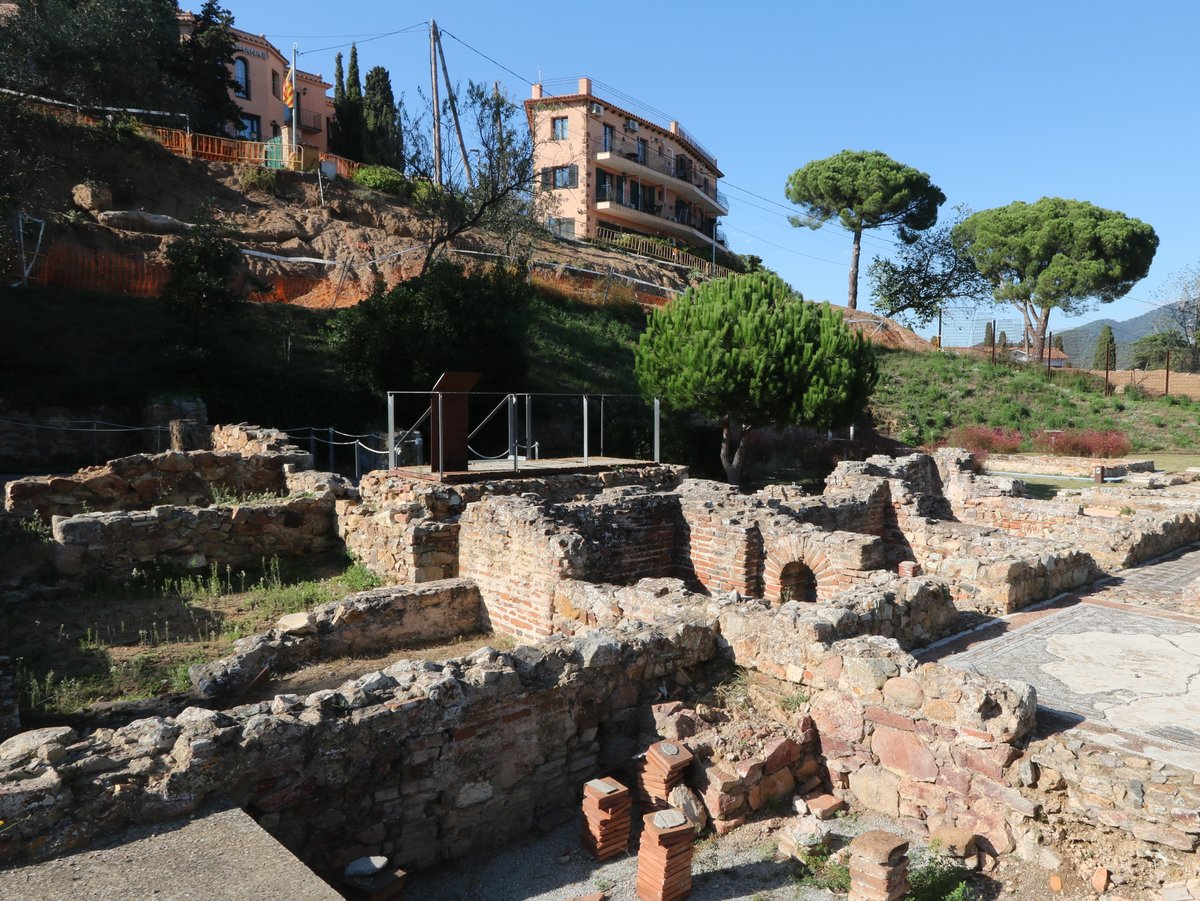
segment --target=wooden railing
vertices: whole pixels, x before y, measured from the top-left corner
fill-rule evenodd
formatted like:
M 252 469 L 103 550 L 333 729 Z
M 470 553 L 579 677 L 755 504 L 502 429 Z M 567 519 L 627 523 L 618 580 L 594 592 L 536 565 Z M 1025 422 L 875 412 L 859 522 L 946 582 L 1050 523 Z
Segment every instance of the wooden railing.
M 594 237 L 595 242 L 673 263 L 716 278 L 734 275 L 733 271 L 691 253 L 667 246 L 648 238 L 630 233 L 619 232 L 610 228 L 599 227 Z

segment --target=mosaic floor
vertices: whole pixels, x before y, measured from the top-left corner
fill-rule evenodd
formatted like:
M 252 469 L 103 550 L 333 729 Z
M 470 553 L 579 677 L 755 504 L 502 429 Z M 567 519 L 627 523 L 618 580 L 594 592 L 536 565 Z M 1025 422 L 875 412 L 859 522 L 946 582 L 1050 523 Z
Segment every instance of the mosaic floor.
M 1134 570 L 1089 596 L 1036 613 L 1026 612 L 1001 635 L 967 644 L 966 649 L 940 658 L 943 664 L 1002 678 L 1020 679 L 1034 684 L 1041 709 L 1067 724 L 1080 718 L 1120 734 L 1108 737 L 1107 744 L 1130 749 L 1144 746 L 1145 753 L 1164 761 L 1200 769 L 1200 618 L 1164 612 L 1157 606 L 1120 606 L 1131 601 L 1144 603 L 1148 596 L 1176 593 L 1200 576 L 1200 552 L 1191 552 L 1175 559 Z

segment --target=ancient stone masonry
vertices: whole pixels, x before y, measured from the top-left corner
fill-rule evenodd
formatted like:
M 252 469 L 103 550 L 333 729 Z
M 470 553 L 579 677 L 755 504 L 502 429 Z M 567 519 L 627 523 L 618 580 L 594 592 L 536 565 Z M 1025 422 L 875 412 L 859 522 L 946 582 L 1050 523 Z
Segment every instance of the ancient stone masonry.
M 386 471 L 368 473 L 360 480 L 360 498 L 338 503 L 339 531 L 351 554 L 388 581 L 402 582 L 449 578 L 458 575 L 458 518 L 468 506 L 484 498 L 528 494 L 548 503 L 590 498 L 606 488 L 635 484 L 651 489 L 667 490 L 677 485 L 687 472 L 682 467 L 649 465 L 595 474 L 566 475 L 541 478 L 516 478 L 451 486 Z
M 576 811 L 581 784 L 636 753 L 641 694 L 713 657 L 716 650 L 713 631 L 692 624 L 665 624 L 653 629 L 631 624 L 572 640 L 555 639 L 508 654 L 485 648 L 466 658 L 439 663 L 401 661 L 340 687 L 303 698 L 287 695 L 221 712 L 190 707 L 174 718 L 145 718 L 118 730 L 98 729 L 83 737 L 67 726 L 22 733 L 0 745 L 0 818 L 13 825 L 0 834 L 0 860 L 49 857 L 131 822 L 171 820 L 185 815 L 217 791 L 257 813 L 261 824 L 318 871 L 329 871 L 367 854 L 388 855 L 398 866 L 425 865 L 496 844 L 551 817 Z
M 333 531 L 333 502 L 310 498 L 289 498 L 275 504 L 212 508 L 160 506 L 141 512 L 96 513 L 56 519 L 53 528 L 55 566 L 60 576 L 70 579 L 97 577 L 118 580 L 159 567 L 179 571 L 205 570 L 212 565 L 245 567 L 278 558 L 302 557 L 331 551 L 340 545 Z
M 97 467 L 86 468 L 70 476 L 29 477 L 9 482 L 5 489 L 5 509 L 24 516 L 38 515 L 48 523 L 52 516 L 73 516 L 82 513 L 145 510 L 158 505 L 207 505 L 212 502 L 214 487 L 235 494 L 281 493 L 285 488 L 284 467 L 290 465 L 300 469 L 311 469 L 311 457 L 294 449 L 295 453 L 242 455 L 207 451 L 177 452 L 123 457 Z
M 481 602 L 476 586 L 463 580 L 447 580 L 414 586 L 388 587 L 365 591 L 319 606 L 310 611 L 285 615 L 271 631 L 235 641 L 233 654 L 214 662 L 192 665 L 188 674 L 197 692 L 205 698 L 233 695 L 247 686 L 265 670 L 275 675 L 321 659 L 371 654 L 399 648 L 408 643 L 443 640 L 480 631 Z
M 308 458 L 309 465 L 300 468 L 311 468 L 311 456 L 295 445 L 287 434 L 276 429 L 265 428 L 247 423 L 233 425 L 220 425 L 212 427 L 209 438 L 212 451 L 220 453 L 233 453 L 246 457 L 265 455 L 276 455 L 290 457 L 302 455 Z

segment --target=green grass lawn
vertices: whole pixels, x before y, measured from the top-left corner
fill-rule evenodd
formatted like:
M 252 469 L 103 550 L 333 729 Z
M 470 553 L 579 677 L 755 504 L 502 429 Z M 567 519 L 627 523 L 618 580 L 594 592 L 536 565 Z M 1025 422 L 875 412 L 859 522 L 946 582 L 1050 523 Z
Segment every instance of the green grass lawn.
M 1185 453 L 1200 446 L 1200 404 L 1185 397 L 1149 398 L 1134 392 L 1104 396 L 1102 381 L 1086 375 L 1057 372 L 1048 377 L 1044 369 L 1016 364 L 995 364 L 969 356 L 892 351 L 880 354 L 880 381 L 870 405 L 878 430 L 913 445 L 929 445 L 944 439 L 954 426 L 981 425 L 1020 430 L 1027 434 L 1043 429 L 1078 429 L 1119 430 L 1130 437 L 1135 455 L 1171 451 Z

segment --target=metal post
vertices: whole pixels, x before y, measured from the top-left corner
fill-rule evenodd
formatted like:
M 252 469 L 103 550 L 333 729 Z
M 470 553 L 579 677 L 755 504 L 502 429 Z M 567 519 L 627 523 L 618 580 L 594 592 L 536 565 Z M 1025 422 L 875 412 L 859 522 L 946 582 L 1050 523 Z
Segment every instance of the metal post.
M 444 448 L 443 425 L 444 418 L 443 411 L 443 396 L 441 392 L 438 392 L 437 397 L 438 419 L 438 469 L 439 477 L 444 476 Z
M 660 463 L 660 399 L 655 397 L 653 403 L 653 414 L 654 416 L 653 429 L 654 463 Z
M 355 478 L 356 482 L 361 481 L 361 468 L 360 447 L 357 438 L 354 445 L 353 444 L 355 461 Z
M 586 394 L 582 398 L 583 428 L 583 462 L 585 466 L 589 465 L 588 428 L 588 398 Z
M 99 464 L 97 425 L 95 421 L 93 421 L 93 448 L 94 466 Z
M 334 427 L 328 427 L 329 453 L 329 471 L 334 473 L 334 453 L 335 449 L 334 444 Z
M 601 395 L 600 400 L 600 456 L 602 459 L 605 455 L 604 446 L 604 417 L 605 399 L 604 395 Z
M 294 168 L 297 148 L 297 134 L 299 126 L 300 102 L 297 84 L 297 66 L 298 44 L 293 42 L 291 81 L 292 79 L 292 93 L 293 97 L 292 106 L 291 139 L 291 160 L 288 168 Z
M 387 396 L 387 401 L 388 411 L 387 415 L 388 431 L 388 468 L 391 470 L 396 468 L 395 427 L 395 419 L 394 396 L 390 391 Z
M 1171 353 L 1169 349 L 1166 351 L 1165 372 L 1165 379 L 1164 396 L 1169 396 L 1170 363 L 1171 359 Z
M 512 461 L 513 472 L 519 471 L 519 465 L 518 461 L 519 455 L 517 416 L 517 395 L 509 393 L 508 398 L 508 417 L 509 451 Z
M 526 450 L 527 460 L 534 459 L 533 451 L 531 405 L 531 395 L 527 393 L 525 396 L 525 428 Z

